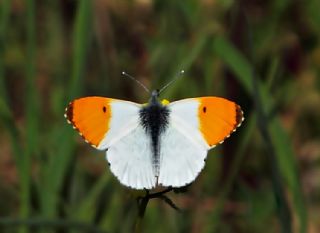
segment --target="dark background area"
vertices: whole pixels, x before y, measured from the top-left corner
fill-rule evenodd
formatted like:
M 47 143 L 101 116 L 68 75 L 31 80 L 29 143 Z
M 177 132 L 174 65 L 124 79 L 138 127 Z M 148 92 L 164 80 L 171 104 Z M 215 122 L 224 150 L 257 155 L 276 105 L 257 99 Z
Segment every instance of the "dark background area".
M 208 95 L 225 97 L 241 105 L 246 119 L 242 126 L 227 140 L 209 153 L 205 168 L 195 182 L 182 193 L 169 192 L 168 197 L 182 210 L 178 212 L 158 198 L 150 201 L 143 220 L 142 232 L 253 232 L 301 232 L 316 233 L 320 231 L 320 51 L 320 1 L 260 0 L 187 0 L 183 1 L 163 0 L 134 0 L 130 1 L 104 0 L 78 0 L 40 1 L 1 0 L 0 5 L 0 232 L 131 232 L 137 220 L 136 197 L 142 194 L 122 186 L 111 173 L 104 158 L 105 154 L 92 148 L 81 139 L 63 117 L 65 106 L 74 98 L 92 95 L 104 96 L 144 103 L 148 101 L 149 95 L 132 81 L 120 75 L 123 70 L 135 77 L 151 89 L 162 87 L 184 69 L 184 76 L 168 88 L 160 97 L 171 100 Z

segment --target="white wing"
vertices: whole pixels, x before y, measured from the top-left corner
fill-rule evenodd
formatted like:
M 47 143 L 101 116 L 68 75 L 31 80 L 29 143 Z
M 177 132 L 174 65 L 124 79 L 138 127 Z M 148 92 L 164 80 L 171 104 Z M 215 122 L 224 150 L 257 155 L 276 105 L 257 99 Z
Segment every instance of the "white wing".
M 112 116 L 110 120 L 110 128 L 104 138 L 99 145 L 99 148 L 107 148 L 106 158 L 110 165 L 110 170 L 122 184 L 137 189 L 141 189 L 145 188 L 150 189 L 156 186 L 156 178 L 153 171 L 152 164 L 152 160 L 151 141 L 150 136 L 146 134 L 145 129 L 140 125 L 139 118 L 139 112 L 141 108 L 141 105 L 130 102 L 118 100 L 114 100 L 110 103 L 112 111 Z
M 150 136 L 147 135 L 144 128 L 140 125 L 137 127 L 128 134 L 121 138 L 108 149 L 106 156 L 107 159 L 110 164 L 110 168 L 112 172 L 118 179 L 121 183 L 127 186 L 137 189 L 150 189 L 156 186 L 156 177 L 153 170 L 152 163 L 152 152 L 151 141 Z
M 207 155 L 207 149 L 199 144 L 196 144 L 187 137 L 181 132 L 178 130 L 179 126 L 175 125 L 174 121 L 171 121 L 169 127 L 166 131 L 161 137 L 160 164 L 160 169 L 158 183 L 161 185 L 166 186 L 179 187 L 184 186 L 192 182 L 198 175 L 203 168 L 205 164 L 205 159 Z
M 110 168 L 112 172 L 122 184 L 137 189 L 150 189 L 158 185 L 180 187 L 190 183 L 195 179 L 203 168 L 205 163 L 204 161 L 210 148 L 201 135 L 196 129 L 198 128 L 197 111 L 199 103 L 195 100 L 188 99 L 171 103 L 168 107 L 170 111 L 168 128 L 160 135 L 160 169 L 158 179 L 153 168 L 153 153 L 151 143 L 151 137 L 146 132 L 139 122 L 139 116 L 132 118 L 133 120 L 126 124 L 127 130 L 120 130 L 124 133 L 119 134 L 119 130 L 112 133 L 108 132 L 109 137 L 106 138 L 106 145 L 108 145 L 108 149 L 106 158 L 110 164 Z M 121 118 L 123 112 L 128 111 L 120 106 L 116 107 L 112 106 L 112 110 L 117 114 L 115 119 L 124 122 Z M 115 129 L 120 127 L 110 127 Z M 115 121 L 114 125 L 118 125 Z M 118 111 L 113 110 L 118 108 Z
M 160 139 L 161 146 L 160 157 L 160 170 L 158 183 L 164 186 L 182 187 L 188 184 L 195 180 L 195 179 L 203 168 L 205 164 L 205 159 L 210 148 L 201 135 L 199 131 L 195 130 L 198 128 L 197 112 L 199 103 L 195 100 L 188 99 L 174 102 L 168 105 L 170 112 L 169 123 L 167 129 Z
M 140 125 L 139 118 L 139 113 L 141 105 L 131 102 L 108 98 L 100 97 L 86 97 L 77 99 L 70 103 L 66 109 L 65 117 L 91 145 L 101 150 L 107 150 L 106 157 L 110 165 L 111 170 L 115 176 L 119 179 L 122 184 L 138 189 L 154 187 L 156 183 L 152 165 L 152 155 L 149 135 L 147 136 L 145 129 Z
M 180 187 L 191 183 L 198 175 L 205 165 L 204 161 L 207 155 L 208 150 L 216 146 L 216 144 L 221 143 L 233 133 L 243 120 L 243 113 L 240 106 L 228 100 L 218 97 L 202 97 L 186 99 L 174 102 L 168 105 L 170 113 L 168 128 L 161 137 L 160 163 L 159 184 L 166 186 Z

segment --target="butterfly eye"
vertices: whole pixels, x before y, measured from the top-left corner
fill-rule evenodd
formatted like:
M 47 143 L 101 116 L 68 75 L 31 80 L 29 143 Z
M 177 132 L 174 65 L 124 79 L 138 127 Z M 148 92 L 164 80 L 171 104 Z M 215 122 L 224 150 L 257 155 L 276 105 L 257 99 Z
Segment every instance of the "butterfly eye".
M 203 107 L 203 112 L 206 113 L 206 107 Z
M 102 109 L 104 113 L 106 112 L 106 108 L 107 107 L 103 106 L 103 109 Z

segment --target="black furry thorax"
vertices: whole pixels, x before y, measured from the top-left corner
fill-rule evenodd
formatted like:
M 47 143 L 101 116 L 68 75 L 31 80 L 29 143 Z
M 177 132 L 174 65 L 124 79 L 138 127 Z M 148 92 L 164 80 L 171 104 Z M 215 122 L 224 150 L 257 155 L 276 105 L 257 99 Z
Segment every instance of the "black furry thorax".
M 168 122 L 169 113 L 169 109 L 165 106 L 160 103 L 152 103 L 147 105 L 140 110 L 140 119 L 142 126 L 143 126 L 147 133 L 152 133 L 150 134 L 156 133 L 158 134 L 164 131 L 167 126 Z
M 159 153 L 160 143 L 159 139 L 161 134 L 165 131 L 168 125 L 169 115 L 169 109 L 164 105 L 158 101 L 157 97 L 157 92 L 153 92 L 149 103 L 140 110 L 140 122 L 146 132 L 151 138 L 152 147 L 153 151 L 153 162 L 156 167 L 159 165 Z

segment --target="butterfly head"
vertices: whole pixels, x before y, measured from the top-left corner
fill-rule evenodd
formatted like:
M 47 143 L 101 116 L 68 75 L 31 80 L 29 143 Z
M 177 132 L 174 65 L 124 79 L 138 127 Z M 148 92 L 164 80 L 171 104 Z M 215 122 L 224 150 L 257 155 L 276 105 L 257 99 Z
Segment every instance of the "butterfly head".
M 163 106 L 165 106 L 171 103 L 170 102 L 170 101 L 166 99 L 162 99 L 160 102 L 158 98 L 159 98 L 159 90 L 157 89 L 155 90 L 153 90 L 151 94 L 151 97 L 148 104 L 151 105 L 159 105 L 159 104 Z
M 159 94 L 159 90 L 153 90 L 151 94 L 151 98 L 150 99 L 149 104 L 153 105 L 155 104 L 159 104 L 159 99 L 158 101 Z

